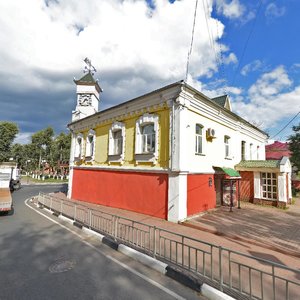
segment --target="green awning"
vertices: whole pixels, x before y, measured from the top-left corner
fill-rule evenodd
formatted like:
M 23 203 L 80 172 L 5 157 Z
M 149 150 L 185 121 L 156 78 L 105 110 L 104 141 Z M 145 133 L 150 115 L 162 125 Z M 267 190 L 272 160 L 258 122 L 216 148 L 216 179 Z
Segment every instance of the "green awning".
M 215 167 L 213 168 L 217 171 L 225 172 L 224 173 L 230 177 L 240 178 L 241 176 L 238 171 L 234 170 L 236 169 L 221 167 Z

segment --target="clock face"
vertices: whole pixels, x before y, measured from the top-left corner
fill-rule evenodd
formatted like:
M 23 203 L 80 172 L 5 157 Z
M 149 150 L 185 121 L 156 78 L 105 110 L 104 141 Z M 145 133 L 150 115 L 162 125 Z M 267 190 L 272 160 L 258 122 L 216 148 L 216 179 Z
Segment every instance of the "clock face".
M 91 104 L 91 95 L 89 94 L 81 94 L 79 97 L 79 105 L 82 106 L 90 106 Z

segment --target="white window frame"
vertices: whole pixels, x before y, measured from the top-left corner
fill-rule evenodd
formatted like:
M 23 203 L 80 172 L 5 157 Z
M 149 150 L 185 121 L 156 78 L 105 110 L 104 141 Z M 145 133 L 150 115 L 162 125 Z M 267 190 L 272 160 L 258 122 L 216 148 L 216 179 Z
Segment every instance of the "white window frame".
M 85 154 L 85 159 L 90 161 L 94 160 L 95 154 L 96 135 L 94 130 L 92 129 L 90 129 L 86 137 Z M 91 144 L 90 139 L 92 137 L 92 142 Z
M 204 155 L 204 140 L 205 133 L 204 126 L 202 124 L 196 123 L 195 126 L 195 154 L 198 155 Z M 197 127 L 198 125 L 201 129 L 201 134 L 198 134 L 197 131 Z M 199 150 L 199 146 L 201 146 L 200 152 Z
M 273 201 L 277 201 L 278 197 L 278 184 L 277 173 L 271 172 L 262 172 L 261 175 L 261 191 L 262 199 Z
M 137 119 L 136 123 L 135 142 L 135 158 L 136 162 L 151 162 L 155 163 L 157 161 L 159 152 L 159 117 L 158 115 L 146 113 L 138 119 Z M 155 135 L 155 147 L 154 152 L 150 152 L 144 153 L 143 150 L 143 136 L 142 132 L 143 126 L 147 125 L 149 124 L 153 124 Z
M 109 130 L 109 136 L 108 155 L 108 160 L 111 162 L 123 162 L 125 157 L 125 143 L 126 135 L 125 124 L 121 122 L 114 122 Z M 117 154 L 115 154 L 115 146 L 114 141 L 115 143 L 114 136 L 114 132 L 116 132 L 117 131 L 121 131 L 122 139 L 122 146 L 121 153 Z
M 231 159 L 231 137 L 227 135 L 225 135 L 224 138 L 225 155 L 225 159 Z
M 80 133 L 76 135 L 75 140 L 74 159 L 76 160 L 80 160 L 82 157 L 83 142 L 84 138 L 83 140 L 83 135 Z M 79 140 L 81 140 L 80 144 L 79 141 Z

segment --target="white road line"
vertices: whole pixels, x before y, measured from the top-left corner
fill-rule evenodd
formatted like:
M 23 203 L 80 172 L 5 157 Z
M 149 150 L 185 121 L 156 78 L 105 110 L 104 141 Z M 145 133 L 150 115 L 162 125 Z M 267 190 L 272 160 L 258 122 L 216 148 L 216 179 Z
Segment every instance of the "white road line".
M 103 255 L 107 258 L 131 272 L 137 276 L 143 279 L 149 283 L 157 287 L 176 299 L 181 300 L 186 300 L 183 297 L 172 291 L 155 281 L 149 278 L 137 271 L 127 265 L 108 255 L 103 252 L 88 242 L 84 240 L 83 240 L 82 236 L 77 233 L 69 228 L 63 225 L 44 214 L 31 206 L 26 202 L 30 199 L 26 199 L 28 200 L 25 200 L 25 205 L 36 212 L 49 220 L 54 223 L 67 230 L 78 237 L 79 237 L 82 242 L 96 251 Z

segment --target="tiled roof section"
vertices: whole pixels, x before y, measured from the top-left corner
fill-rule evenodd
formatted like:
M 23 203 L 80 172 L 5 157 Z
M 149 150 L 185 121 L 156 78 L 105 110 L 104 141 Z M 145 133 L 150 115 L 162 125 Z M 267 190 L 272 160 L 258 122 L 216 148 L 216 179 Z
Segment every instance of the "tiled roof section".
M 227 95 L 221 95 L 223 96 L 216 97 L 211 99 L 212 101 L 224 108 L 226 103 Z
M 265 146 L 266 152 L 266 159 L 269 160 L 276 159 L 280 159 L 284 156 L 290 157 L 291 155 L 290 150 L 289 152 L 289 147 L 288 143 L 284 143 L 277 141 L 276 140 L 273 144 L 267 145 Z
M 234 167 L 239 168 L 279 168 L 280 162 L 280 160 L 250 160 L 246 161 L 242 161 Z
M 91 73 L 89 71 L 88 73 L 84 75 L 81 79 L 77 80 L 73 80 L 78 84 L 80 83 L 87 84 L 92 84 L 96 83 L 96 82 Z

